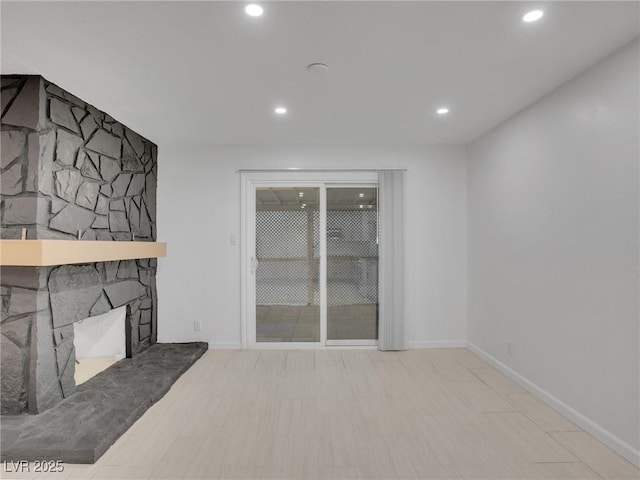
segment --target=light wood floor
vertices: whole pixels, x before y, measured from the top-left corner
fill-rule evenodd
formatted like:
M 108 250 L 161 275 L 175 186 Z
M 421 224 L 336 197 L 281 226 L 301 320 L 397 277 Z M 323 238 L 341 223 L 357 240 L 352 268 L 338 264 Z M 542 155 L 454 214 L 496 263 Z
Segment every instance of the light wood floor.
M 210 351 L 179 380 L 168 394 L 142 417 L 94 466 L 67 465 L 62 475 L 3 475 L 3 478 L 190 479 L 535 479 L 639 479 L 640 471 L 465 349 L 435 349 L 384 353 L 373 350 L 264 351 Z

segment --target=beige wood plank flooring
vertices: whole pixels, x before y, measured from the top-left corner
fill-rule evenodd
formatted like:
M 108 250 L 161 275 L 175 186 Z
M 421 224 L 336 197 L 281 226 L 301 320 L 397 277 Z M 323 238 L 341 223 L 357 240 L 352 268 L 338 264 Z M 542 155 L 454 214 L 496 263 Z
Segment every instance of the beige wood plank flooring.
M 174 386 L 169 393 L 128 430 L 95 465 L 66 465 L 63 473 L 42 475 L 2 473 L 2 478 L 131 479 L 607 479 L 640 478 L 639 470 L 549 407 L 513 383 L 466 349 L 438 349 L 383 353 L 375 350 L 241 351 L 208 351 Z

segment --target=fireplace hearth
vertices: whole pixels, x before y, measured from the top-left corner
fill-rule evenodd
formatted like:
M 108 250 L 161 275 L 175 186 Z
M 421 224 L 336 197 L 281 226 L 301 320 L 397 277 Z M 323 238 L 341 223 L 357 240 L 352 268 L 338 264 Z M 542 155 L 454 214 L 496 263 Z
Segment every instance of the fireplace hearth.
M 199 359 L 209 347 L 205 342 L 179 344 L 155 344 L 133 359 L 124 359 L 77 387 L 75 393 L 40 415 L 2 416 L 1 461 L 38 460 L 51 460 L 69 463 L 94 463 L 149 407 L 162 398 L 179 377 Z

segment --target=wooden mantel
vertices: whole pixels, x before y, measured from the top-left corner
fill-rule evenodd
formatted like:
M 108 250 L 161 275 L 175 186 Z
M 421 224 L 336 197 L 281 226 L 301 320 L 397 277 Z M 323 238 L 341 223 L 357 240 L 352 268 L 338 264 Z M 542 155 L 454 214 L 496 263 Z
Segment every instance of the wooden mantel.
M 44 239 L 42 240 L 0 240 L 0 266 L 48 266 L 70 264 L 99 262 L 146 258 L 156 258 L 166 256 L 166 242 L 116 241 L 99 241 L 65 240 Z

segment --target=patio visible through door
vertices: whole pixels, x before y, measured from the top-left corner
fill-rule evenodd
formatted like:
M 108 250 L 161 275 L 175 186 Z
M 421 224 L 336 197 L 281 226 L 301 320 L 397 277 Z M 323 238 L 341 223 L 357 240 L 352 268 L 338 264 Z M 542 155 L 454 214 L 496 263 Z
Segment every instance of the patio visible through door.
M 281 184 L 254 185 L 253 223 L 251 257 L 248 264 L 252 278 L 255 322 L 254 336 L 250 334 L 251 344 L 266 346 L 270 344 L 287 344 L 291 346 L 376 345 L 378 333 L 378 242 L 377 189 L 375 183 L 339 185 L 321 183 Z

